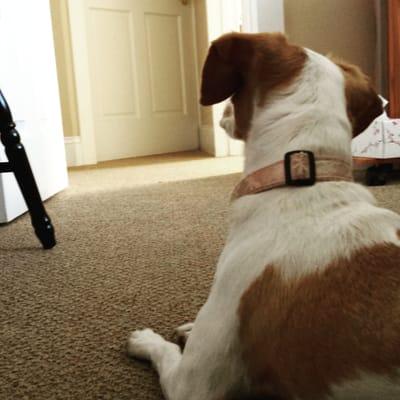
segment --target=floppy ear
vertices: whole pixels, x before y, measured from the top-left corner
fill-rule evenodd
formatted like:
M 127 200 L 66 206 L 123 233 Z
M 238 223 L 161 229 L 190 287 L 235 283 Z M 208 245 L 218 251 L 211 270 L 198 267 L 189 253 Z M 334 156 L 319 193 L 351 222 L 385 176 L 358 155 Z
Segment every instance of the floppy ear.
M 359 92 L 348 89 L 347 99 L 348 103 L 348 114 L 353 127 L 353 137 L 354 137 L 363 132 L 373 121 L 376 118 L 383 113 L 383 105 L 381 100 L 374 90 L 372 88 L 365 92 Z
M 345 90 L 347 103 L 347 112 L 353 128 L 353 137 L 354 137 L 363 132 L 372 122 L 376 118 L 383 113 L 383 103 L 371 85 L 368 77 L 356 66 L 340 62 L 336 62 L 342 69 L 344 74 L 346 86 Z
M 234 37 L 231 33 L 220 38 L 213 42 L 209 50 L 202 72 L 201 95 L 200 103 L 205 106 L 218 103 L 232 96 L 240 87 L 242 83 L 242 79 L 233 62 L 234 42 Z

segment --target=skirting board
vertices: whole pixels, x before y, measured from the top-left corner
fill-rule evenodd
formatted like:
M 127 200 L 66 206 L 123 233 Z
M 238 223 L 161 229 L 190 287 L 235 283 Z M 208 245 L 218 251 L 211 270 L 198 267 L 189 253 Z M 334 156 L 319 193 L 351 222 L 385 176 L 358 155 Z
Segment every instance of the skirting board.
M 213 127 L 208 125 L 201 125 L 200 130 L 200 149 L 210 155 L 215 156 L 214 130 Z
M 66 158 L 68 167 L 73 167 L 78 166 L 85 165 L 82 149 L 82 145 L 80 136 L 67 136 L 64 138 L 65 144 Z M 202 125 L 200 128 L 200 146 L 201 150 L 211 155 L 215 156 L 214 130 L 212 126 Z
M 69 136 L 64 138 L 67 164 L 68 167 L 72 167 L 77 166 L 84 165 L 82 151 L 81 137 L 77 136 Z

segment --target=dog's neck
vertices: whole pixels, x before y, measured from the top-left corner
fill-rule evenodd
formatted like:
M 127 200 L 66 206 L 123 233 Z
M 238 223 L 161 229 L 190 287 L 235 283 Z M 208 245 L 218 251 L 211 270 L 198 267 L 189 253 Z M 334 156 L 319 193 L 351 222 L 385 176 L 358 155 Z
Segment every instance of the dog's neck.
M 257 170 L 283 159 L 285 153 L 295 150 L 308 150 L 313 152 L 316 158 L 321 157 L 333 157 L 351 163 L 351 142 L 352 132 L 351 125 L 346 113 L 344 78 L 338 67 L 327 59 L 311 51 L 307 51 L 309 58 L 302 73 L 290 87 L 283 88 L 271 95 L 266 104 L 261 107 L 256 107 L 250 132 L 245 146 L 245 163 L 244 174 L 248 175 Z

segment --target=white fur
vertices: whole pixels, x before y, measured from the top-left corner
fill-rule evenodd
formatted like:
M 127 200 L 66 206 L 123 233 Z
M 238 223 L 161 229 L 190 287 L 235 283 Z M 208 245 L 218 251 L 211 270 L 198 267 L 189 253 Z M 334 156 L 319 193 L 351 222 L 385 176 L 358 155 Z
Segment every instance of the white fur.
M 309 61 L 306 65 L 303 72 L 295 83 L 269 97 L 266 105 L 260 108 L 256 108 L 251 130 L 245 151 L 246 161 L 244 171 L 246 175 L 262 167 L 283 159 L 284 153 L 294 150 L 305 149 L 313 151 L 316 157 L 321 156 L 337 156 L 351 163 L 350 143 L 351 139 L 351 126 L 346 113 L 346 104 L 344 88 L 344 78 L 339 68 L 328 59 L 307 49 Z
M 400 399 L 400 382 L 398 378 L 387 376 L 380 376 L 378 375 L 361 373 L 359 378 L 355 380 L 347 382 L 342 385 L 335 385 L 332 389 L 332 395 L 329 400 L 395 400 Z M 400 371 L 396 371 L 398 375 Z
M 135 332 L 129 342 L 130 354 L 151 359 L 157 368 L 166 398 L 170 400 L 209 400 L 222 398 L 230 393 L 250 393 L 245 368 L 239 354 L 237 309 L 242 294 L 270 263 L 279 266 L 287 279 L 312 272 L 340 257 L 347 257 L 358 248 L 385 241 L 399 244 L 395 229 L 400 229 L 400 217 L 392 212 L 376 207 L 374 197 L 361 185 L 344 182 L 323 182 L 307 188 L 281 188 L 254 195 L 244 196 L 233 203 L 231 211 L 231 225 L 227 241 L 219 260 L 214 282 L 208 300 L 199 312 L 182 355 L 175 347 L 150 331 Z M 245 175 L 282 159 L 285 153 L 292 150 L 311 150 L 317 156 L 335 156 L 351 162 L 350 144 L 351 128 L 346 112 L 343 75 L 337 66 L 324 57 L 307 50 L 309 59 L 302 73 L 292 85 L 275 93 L 264 107 L 256 108 L 246 145 Z M 373 399 L 364 395 L 365 385 L 354 382 L 335 389 L 335 399 Z M 227 113 L 220 123 L 232 136 L 234 129 L 234 118 Z M 382 396 L 393 387 L 388 379 L 379 383 Z

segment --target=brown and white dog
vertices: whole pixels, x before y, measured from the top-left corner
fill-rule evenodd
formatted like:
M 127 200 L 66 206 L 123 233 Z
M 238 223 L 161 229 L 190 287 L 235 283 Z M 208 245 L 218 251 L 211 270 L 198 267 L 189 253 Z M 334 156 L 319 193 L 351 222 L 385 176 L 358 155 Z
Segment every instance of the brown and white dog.
M 231 224 L 227 241 L 219 260 L 211 292 L 194 323 L 178 328 L 179 334 L 188 336 L 184 352 L 149 329 L 132 332 L 127 348 L 132 356 L 151 361 L 159 373 L 164 395 L 170 400 L 278 399 L 285 400 L 377 400 L 400 399 L 400 216 L 377 206 L 373 197 L 367 189 L 351 181 L 351 138 L 365 129 L 382 111 L 382 104 L 365 75 L 356 67 L 333 61 L 310 50 L 289 44 L 282 34 L 233 34 L 222 36 L 212 44 L 203 71 L 201 103 L 208 106 L 232 97 L 221 122 L 228 134 L 245 141 L 245 163 L 244 178 L 234 191 L 231 207 Z

